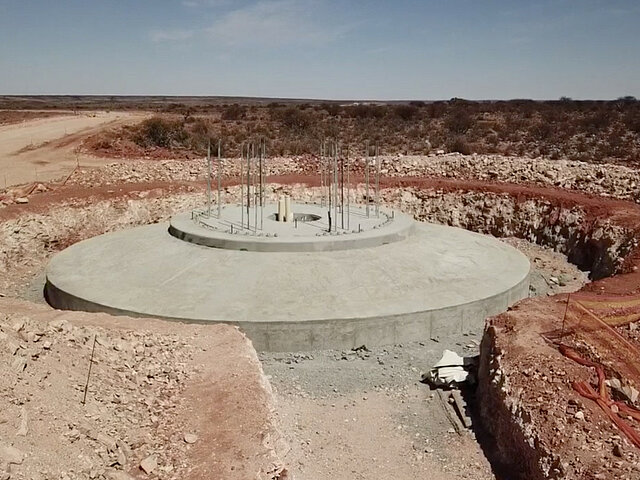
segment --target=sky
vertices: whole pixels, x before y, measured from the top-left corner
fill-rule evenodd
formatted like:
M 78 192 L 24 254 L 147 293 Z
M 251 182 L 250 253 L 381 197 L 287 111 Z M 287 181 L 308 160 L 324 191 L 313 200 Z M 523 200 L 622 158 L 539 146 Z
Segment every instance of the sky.
M 0 0 L 0 94 L 208 95 L 370 100 L 415 99 L 509 99 L 513 98 L 556 99 L 563 96 L 579 99 L 612 99 L 629 94 L 640 98 L 640 0 L 385 0 Z

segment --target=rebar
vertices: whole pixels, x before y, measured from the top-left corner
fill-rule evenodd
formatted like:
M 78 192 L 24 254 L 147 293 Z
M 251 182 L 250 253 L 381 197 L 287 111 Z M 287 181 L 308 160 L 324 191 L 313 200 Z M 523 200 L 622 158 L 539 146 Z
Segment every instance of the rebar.
M 207 180 L 207 213 L 210 218 L 211 214 L 211 158 L 210 154 L 211 146 L 209 140 L 207 151 L 207 163 L 208 167 Z
M 333 170 L 333 180 L 334 198 L 335 222 L 337 225 L 339 207 L 338 202 L 338 179 L 337 156 L 337 146 L 338 145 L 334 144 Z
M 321 197 L 320 204 L 323 208 L 325 203 L 324 198 L 324 139 L 320 145 L 320 154 L 319 163 L 320 177 L 321 189 L 320 194 L 321 192 Z
M 260 229 L 263 230 L 264 210 L 264 175 L 263 171 L 264 165 L 264 159 L 266 147 L 266 140 L 263 139 L 261 144 L 260 155 L 260 166 L 259 164 L 260 172 L 260 190 L 259 194 L 260 198 Z
M 369 148 L 369 144 L 367 141 L 366 145 L 365 166 L 365 193 L 366 211 L 366 215 L 369 219 L 369 152 L 370 152 Z
M 329 229 L 329 233 L 331 233 L 332 229 L 331 213 L 332 205 L 332 198 L 330 184 L 330 176 L 329 159 L 327 156 L 327 163 L 326 161 L 327 166 L 328 182 L 328 191 L 327 189 L 328 197 L 327 195 L 328 201 L 327 205 L 328 207 L 328 217 Z
M 217 177 L 218 183 L 217 187 L 218 193 L 217 197 L 218 211 L 218 217 L 220 220 L 221 216 L 221 172 L 222 168 L 221 151 L 221 141 L 219 138 L 218 143 L 218 156 Z
M 250 229 L 250 208 L 251 202 L 250 195 L 250 190 L 251 168 L 251 163 L 250 159 L 252 154 L 253 144 L 249 144 L 248 148 L 247 157 L 247 229 Z
M 347 229 L 350 229 L 350 198 L 351 194 L 350 175 L 350 168 L 349 149 L 348 145 L 346 151 L 347 173 Z
M 341 155 L 340 160 L 340 175 L 341 197 L 341 227 L 344 231 L 345 226 L 344 219 L 344 160 Z
M 379 193 L 380 183 L 380 164 L 379 149 L 377 144 L 375 147 L 376 177 L 376 200 L 375 198 L 376 206 L 376 217 L 379 218 L 380 197 Z
M 82 403 L 84 405 L 86 404 L 86 400 L 88 389 L 90 378 L 92 367 L 94 357 L 95 347 L 97 339 L 97 335 L 98 334 L 94 335 L 94 341 L 93 343 L 89 366 L 87 379 L 86 381 Z
M 259 153 L 259 145 L 256 146 L 257 152 L 254 152 L 254 164 L 253 185 L 254 207 L 254 231 L 258 232 L 257 231 L 258 223 L 258 192 L 257 185 L 258 175 L 257 168 Z
M 243 177 L 244 173 L 243 169 L 245 150 L 245 144 L 243 143 L 241 148 L 240 167 L 240 181 L 241 191 L 240 195 L 241 203 L 241 228 L 244 228 L 244 190 Z

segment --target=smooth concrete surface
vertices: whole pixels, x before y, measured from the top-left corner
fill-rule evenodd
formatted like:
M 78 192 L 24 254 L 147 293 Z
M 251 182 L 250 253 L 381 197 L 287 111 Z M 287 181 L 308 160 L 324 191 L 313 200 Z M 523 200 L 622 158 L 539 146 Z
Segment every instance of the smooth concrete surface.
M 417 223 L 411 236 L 404 240 L 377 247 L 323 252 L 271 253 L 217 249 L 188 243 L 168 235 L 168 224 L 158 224 L 107 234 L 75 244 L 55 256 L 48 266 L 45 293 L 52 306 L 63 309 L 96 311 L 158 317 L 193 322 L 226 322 L 238 325 L 250 336 L 257 350 L 286 351 L 335 348 L 342 349 L 363 345 L 377 345 L 440 337 L 481 327 L 487 316 L 497 314 L 528 294 L 529 262 L 523 254 L 494 238 L 451 227 Z
M 250 210 L 249 215 L 237 205 L 225 205 L 219 219 L 215 207 L 209 217 L 207 209 L 179 214 L 171 219 L 169 233 L 175 237 L 188 242 L 211 247 L 238 250 L 270 252 L 312 252 L 341 250 L 374 247 L 406 239 L 410 236 L 415 222 L 410 216 L 384 208 L 380 209 L 379 215 L 375 215 L 375 206 L 370 206 L 370 215 L 366 216 L 366 207 L 362 205 L 354 205 L 346 212 L 337 214 L 337 223 L 333 219 L 332 232 L 329 234 L 328 208 L 315 204 L 292 204 L 293 213 L 297 215 L 315 215 L 316 220 L 304 222 L 277 222 L 277 205 L 267 205 L 261 213 L 258 208 L 258 228 L 255 228 L 256 217 L 254 208 Z M 247 229 L 247 216 L 251 222 Z M 336 216 L 334 209 L 331 215 Z

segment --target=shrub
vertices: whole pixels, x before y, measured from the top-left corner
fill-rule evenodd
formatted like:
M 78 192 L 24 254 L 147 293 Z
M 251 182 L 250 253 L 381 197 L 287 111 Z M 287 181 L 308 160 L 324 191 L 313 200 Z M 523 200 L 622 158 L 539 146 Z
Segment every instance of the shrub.
M 280 116 L 280 120 L 283 126 L 291 130 L 299 132 L 307 130 L 311 124 L 311 119 L 310 114 L 293 106 L 292 107 L 288 107 L 283 110 Z
M 242 119 L 246 113 L 246 107 L 236 104 L 229 105 L 225 105 L 222 110 L 221 119 L 229 121 L 234 121 Z
M 169 147 L 175 144 L 182 144 L 186 139 L 188 135 L 184 128 L 183 122 L 171 120 L 156 116 L 141 122 L 139 131 L 135 138 L 135 142 L 142 146 Z
M 550 123 L 543 120 L 540 120 L 535 123 L 529 128 L 530 134 L 533 139 L 542 141 L 549 140 L 553 133 L 553 127 Z
M 623 116 L 623 121 L 627 129 L 637 134 L 640 134 L 640 109 L 635 109 L 628 112 Z
M 395 116 L 405 121 L 408 121 L 413 119 L 418 115 L 419 111 L 417 106 L 409 105 L 397 105 L 394 109 Z
M 362 104 L 357 105 L 349 106 L 345 108 L 346 114 L 352 118 L 381 118 L 385 116 L 386 111 L 385 107 L 376 105 Z
M 462 108 L 457 108 L 446 117 L 444 124 L 446 129 L 451 133 L 455 135 L 463 135 L 474 126 L 474 120 L 466 110 Z
M 450 152 L 457 152 L 466 155 L 472 154 L 472 148 L 467 142 L 465 136 L 455 136 L 448 144 L 448 148 Z
M 331 116 L 337 116 L 339 115 L 341 111 L 341 107 L 339 104 L 335 103 L 323 103 L 321 107 L 324 110 Z

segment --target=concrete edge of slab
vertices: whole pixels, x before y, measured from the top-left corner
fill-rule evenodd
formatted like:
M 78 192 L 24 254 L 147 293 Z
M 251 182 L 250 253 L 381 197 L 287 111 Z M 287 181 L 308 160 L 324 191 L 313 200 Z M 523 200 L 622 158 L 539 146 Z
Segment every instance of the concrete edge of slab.
M 80 298 L 58 288 L 47 279 L 44 290 L 47 301 L 59 309 L 99 312 L 137 317 L 152 317 L 188 323 L 223 323 L 236 325 L 249 337 L 258 351 L 293 351 L 339 349 L 349 349 L 362 345 L 384 345 L 440 338 L 449 335 L 468 332 L 483 328 L 486 318 L 505 311 L 518 301 L 528 297 L 529 289 L 529 271 L 522 280 L 507 290 L 489 297 L 458 305 L 437 309 L 387 316 L 359 318 L 338 318 L 298 322 L 233 322 L 221 320 L 202 321 L 185 318 L 165 317 L 111 307 Z

